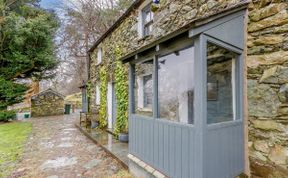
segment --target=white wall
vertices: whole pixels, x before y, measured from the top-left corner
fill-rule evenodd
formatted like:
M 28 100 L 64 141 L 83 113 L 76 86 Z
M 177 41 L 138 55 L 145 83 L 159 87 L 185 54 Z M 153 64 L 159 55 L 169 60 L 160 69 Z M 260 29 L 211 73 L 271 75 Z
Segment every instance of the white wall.
M 137 78 L 138 89 L 137 92 L 138 96 L 137 94 L 138 98 L 136 99 L 138 99 L 137 108 L 142 109 L 144 108 L 144 88 L 143 83 L 144 85 L 143 81 L 143 77 L 141 76 Z

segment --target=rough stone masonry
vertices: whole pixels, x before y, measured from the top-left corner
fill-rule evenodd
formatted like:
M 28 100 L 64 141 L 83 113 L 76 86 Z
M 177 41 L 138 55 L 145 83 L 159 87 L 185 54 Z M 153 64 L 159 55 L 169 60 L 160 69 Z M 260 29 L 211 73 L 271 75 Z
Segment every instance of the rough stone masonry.
M 248 39 L 247 45 L 248 51 L 247 63 L 248 71 L 248 82 L 249 138 L 250 162 L 253 174 L 260 177 L 288 177 L 288 85 L 288 10 L 288 0 L 253 0 L 249 6 Z
M 50 89 L 48 89 L 36 95 L 32 96 L 31 101 L 31 116 L 34 117 L 52 116 L 59 115 L 63 115 L 64 113 L 64 98 L 61 94 L 54 91 Z

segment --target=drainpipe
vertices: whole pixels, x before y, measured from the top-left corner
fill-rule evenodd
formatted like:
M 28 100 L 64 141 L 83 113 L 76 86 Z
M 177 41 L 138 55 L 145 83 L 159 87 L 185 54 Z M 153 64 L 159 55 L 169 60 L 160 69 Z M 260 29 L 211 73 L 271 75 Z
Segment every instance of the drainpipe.
M 90 77 L 90 68 L 91 56 L 91 52 L 89 51 L 88 50 L 86 59 L 87 63 L 87 81 L 89 81 Z

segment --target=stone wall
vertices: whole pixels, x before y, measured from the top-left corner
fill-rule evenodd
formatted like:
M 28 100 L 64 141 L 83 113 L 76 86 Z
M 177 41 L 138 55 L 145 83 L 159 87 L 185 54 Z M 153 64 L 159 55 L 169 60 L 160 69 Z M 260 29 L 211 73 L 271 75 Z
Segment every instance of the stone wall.
M 50 89 L 33 96 L 31 99 L 31 116 L 34 117 L 40 117 L 49 116 L 60 115 L 64 114 L 64 99 L 62 95 L 55 92 Z
M 161 0 L 160 7 L 156 13 L 155 11 L 152 35 L 141 39 L 138 34 L 138 20 L 139 8 L 132 11 L 130 15 L 126 17 L 120 25 L 101 42 L 98 46 L 102 48 L 103 52 L 102 63 L 97 65 L 97 48 L 91 53 L 90 68 L 91 94 L 90 103 L 90 107 L 93 111 L 96 107 L 96 85 L 99 81 L 99 69 L 103 66 L 107 66 L 109 77 L 108 81 L 114 81 L 115 59 L 115 48 L 120 46 L 122 56 L 125 56 L 136 50 L 149 44 L 169 34 L 174 32 L 196 20 L 217 14 L 245 3 L 248 0 L 173 0 Z
M 252 172 L 255 176 L 264 177 L 268 177 L 283 178 L 288 176 L 288 11 L 288 0 L 254 0 L 249 7 L 248 42 L 247 41 L 248 53 L 247 61 L 248 73 L 248 87 L 249 131 L 249 139 L 250 161 Z
M 247 32 L 248 36 L 247 42 L 248 54 L 247 58 L 248 76 L 249 141 L 250 160 L 252 173 L 256 177 L 274 177 L 276 178 L 287 177 L 288 153 L 288 64 L 288 23 L 287 0 L 252 0 L 249 6 L 249 19 Z M 99 82 L 99 68 L 106 65 L 108 72 L 109 81 L 114 81 L 115 57 L 115 48 L 120 47 L 121 51 L 124 56 L 166 35 L 176 31 L 195 20 L 213 15 L 246 2 L 241 0 L 161 0 L 160 9 L 155 13 L 154 28 L 151 36 L 145 38 L 139 39 L 137 30 L 138 26 L 138 12 L 137 8 L 114 30 L 99 44 L 103 50 L 102 64 L 97 65 L 97 47 L 91 55 L 90 72 L 91 92 L 90 109 L 96 108 L 96 83 Z

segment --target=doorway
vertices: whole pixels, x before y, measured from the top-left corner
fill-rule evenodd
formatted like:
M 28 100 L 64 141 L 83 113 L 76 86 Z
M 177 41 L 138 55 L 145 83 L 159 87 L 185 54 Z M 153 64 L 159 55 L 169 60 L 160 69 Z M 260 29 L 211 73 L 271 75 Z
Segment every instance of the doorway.
M 113 82 L 109 82 L 108 84 L 107 101 L 107 107 L 108 123 L 108 129 L 112 131 L 114 131 L 115 126 L 116 122 L 117 112 L 117 104 L 115 88 L 115 83 Z

